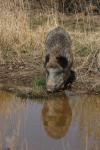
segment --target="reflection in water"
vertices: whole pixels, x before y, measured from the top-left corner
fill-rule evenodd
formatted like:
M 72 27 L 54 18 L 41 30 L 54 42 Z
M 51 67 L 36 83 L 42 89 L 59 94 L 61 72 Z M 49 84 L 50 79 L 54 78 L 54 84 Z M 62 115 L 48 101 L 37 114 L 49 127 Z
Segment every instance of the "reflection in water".
M 15 97 L 16 96 L 7 92 L 2 91 L 1 93 L 0 91 L 0 113 L 6 113 L 6 114 L 10 113 L 10 112 L 13 108 L 13 100 Z
M 23 100 L 10 93 L 1 91 L 0 94 L 0 150 L 41 150 L 64 150 L 62 149 L 69 150 L 100 150 L 100 96 L 85 96 L 77 97 L 77 96 L 66 98 L 68 97 L 54 97 L 54 99 L 48 100 L 44 100 L 40 102 L 37 100 L 38 102 L 29 99 Z
M 85 98 L 84 96 L 78 104 L 77 102 L 77 105 L 75 109 L 74 118 L 78 121 L 80 134 L 83 142 L 86 149 L 93 150 L 100 150 L 100 98 L 95 96 L 85 96 Z
M 72 117 L 72 114 L 71 109 L 69 105 L 68 100 L 69 99 L 65 98 L 62 97 L 61 99 L 57 98 L 53 99 L 55 100 L 50 100 L 45 102 L 43 107 L 42 114 L 43 123 L 45 128 L 45 130 L 50 137 L 57 139 L 64 137 L 64 136 L 66 133 L 70 125 Z
M 18 140 L 20 132 L 21 114 L 22 116 L 22 114 L 25 109 L 24 103 L 22 103 L 18 100 L 21 100 L 15 96 L 15 95 L 4 91 L 0 91 L 0 150 L 17 150 L 18 148 L 18 144 L 19 140 Z

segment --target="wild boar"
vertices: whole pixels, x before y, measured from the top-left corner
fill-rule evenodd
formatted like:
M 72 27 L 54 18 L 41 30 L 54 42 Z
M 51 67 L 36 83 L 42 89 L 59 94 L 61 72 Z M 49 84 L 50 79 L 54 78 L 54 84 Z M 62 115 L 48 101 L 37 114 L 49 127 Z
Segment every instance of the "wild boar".
M 44 65 L 46 72 L 46 81 L 47 91 L 52 92 L 58 91 L 64 89 L 65 85 L 66 85 L 73 82 L 75 78 L 75 74 L 74 71 L 71 70 L 73 63 L 73 56 L 71 50 L 71 43 L 72 43 L 69 35 L 62 27 L 58 27 L 49 32 L 46 38 L 45 43 L 45 58 Z
M 70 126 L 70 124 L 72 120 L 72 113 L 71 108 L 69 104 L 68 98 L 66 97 L 60 96 L 62 97 L 54 97 L 54 99 L 52 98 L 49 102 L 49 100 L 44 102 L 43 108 L 42 111 L 42 119 L 44 128 L 49 137 L 56 139 L 60 139 L 63 138 L 66 134 Z

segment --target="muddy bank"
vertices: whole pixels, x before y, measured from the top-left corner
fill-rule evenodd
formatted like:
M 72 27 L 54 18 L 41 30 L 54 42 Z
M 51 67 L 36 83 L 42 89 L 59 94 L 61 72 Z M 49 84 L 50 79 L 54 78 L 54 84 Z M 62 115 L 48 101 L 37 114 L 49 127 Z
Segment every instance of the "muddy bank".
M 31 99 L 40 99 L 41 100 L 47 98 L 45 99 L 49 99 L 53 97 L 53 98 L 57 96 L 60 96 L 65 95 L 64 91 L 57 93 L 51 94 L 53 93 L 48 93 L 47 94 L 46 89 L 44 89 L 41 91 L 37 91 L 32 87 L 18 86 L 19 85 L 9 84 L 4 84 L 0 83 L 0 91 L 4 91 L 15 94 L 17 97 L 21 97 L 23 99 L 28 99 L 26 98 Z
M 22 97 L 23 98 L 31 98 L 29 99 L 38 98 L 49 98 L 47 97 L 51 95 L 46 93 L 46 90 L 43 86 L 43 89 L 41 89 L 37 88 L 34 84 L 34 81 L 39 79 L 40 75 L 42 80 L 42 78 L 44 78 L 43 68 L 41 62 L 41 65 L 37 65 L 37 67 L 34 66 L 36 66 L 36 62 L 35 65 L 34 65 L 30 63 L 21 63 L 23 62 L 19 63 L 4 64 L 0 64 L 0 90 L 2 90 L 14 93 L 18 96 Z
M 34 80 L 38 79 L 40 76 L 44 78 L 43 68 L 39 70 L 40 67 L 36 69 L 33 64 L 16 63 L 18 64 L 1 64 L 0 67 L 0 90 L 4 90 L 15 93 L 19 96 L 23 97 L 34 98 L 42 98 L 52 96 L 52 94 L 47 95 L 46 89 L 44 86 L 42 90 L 35 89 L 34 84 Z M 66 93 L 71 95 L 76 94 L 100 94 L 100 73 L 89 71 L 85 68 L 85 69 L 78 70 L 76 74 L 77 77 L 76 80 L 70 89 L 66 89 Z M 55 94 L 59 95 L 64 94 L 64 91 Z M 94 84 L 97 82 L 97 85 Z
M 14 85 L 12 84 L 22 86 L 32 87 L 33 80 L 35 76 L 39 76 L 41 71 L 41 69 L 40 69 L 41 67 L 38 67 L 38 64 L 36 69 L 36 67 L 34 67 L 37 65 L 30 64 L 32 63 L 25 63 L 19 62 L 21 63 L 14 63 L 8 64 L 10 63 L 6 64 L 0 64 L 0 83 L 8 84 L 9 86 L 9 84 Z

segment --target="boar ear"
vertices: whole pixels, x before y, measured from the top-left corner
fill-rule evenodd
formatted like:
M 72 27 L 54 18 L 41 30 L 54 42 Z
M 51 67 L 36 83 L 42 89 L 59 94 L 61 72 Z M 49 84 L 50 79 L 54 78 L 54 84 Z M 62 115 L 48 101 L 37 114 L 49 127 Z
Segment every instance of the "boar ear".
M 49 54 L 45 56 L 44 67 L 46 67 L 46 66 L 49 61 L 50 55 Z
M 68 62 L 67 58 L 62 56 L 58 56 L 57 59 L 57 60 L 59 64 L 62 68 L 66 68 L 68 64 Z

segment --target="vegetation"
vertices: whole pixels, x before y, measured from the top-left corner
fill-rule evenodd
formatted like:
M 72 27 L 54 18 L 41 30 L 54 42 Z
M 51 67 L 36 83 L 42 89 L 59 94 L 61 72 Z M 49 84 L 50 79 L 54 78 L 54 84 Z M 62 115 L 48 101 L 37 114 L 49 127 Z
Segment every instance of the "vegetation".
M 7 79 L 8 77 L 9 82 L 19 83 L 29 86 L 33 84 L 32 80 L 38 75 L 42 74 L 42 77 L 44 72 L 43 67 L 44 45 L 45 38 L 48 32 L 53 28 L 60 25 L 64 27 L 69 33 L 72 39 L 72 43 L 73 43 L 72 47 L 74 59 L 74 68 L 77 74 L 77 78 L 74 88 L 83 89 L 87 91 L 93 91 L 99 93 L 100 91 L 100 86 L 99 73 L 97 67 L 97 62 L 96 58 L 99 52 L 100 36 L 100 22 L 99 15 L 92 15 L 89 13 L 85 16 L 84 12 L 66 15 L 66 14 L 56 11 L 56 9 L 50 9 L 45 13 L 44 11 L 40 11 L 34 9 L 30 9 L 30 3 L 25 1 L 20 1 L 0 0 L 0 58 L 0 82 L 8 82 Z M 39 79 L 35 84 L 40 86 L 43 82 Z
M 74 60 L 74 69 L 76 73 L 76 80 L 71 89 L 72 94 L 77 93 L 77 94 L 84 93 L 96 94 L 100 94 L 100 14 L 100 4 L 99 0 L 80 0 L 81 4 L 78 0 L 68 1 L 70 0 L 56 0 L 56 2 L 51 0 L 0 0 L 0 90 L 9 91 L 7 92 L 0 92 L 0 107 L 1 119 L 4 123 L 3 130 L 1 121 L 0 140 L 0 149 L 8 149 L 15 150 L 18 145 L 19 135 L 21 125 L 24 130 L 24 128 L 22 123 L 28 122 L 27 117 L 29 118 L 34 117 L 32 114 L 31 107 L 25 103 L 26 99 L 35 99 L 45 104 L 44 101 L 52 108 L 52 106 L 58 107 L 57 114 L 62 113 L 62 105 L 63 101 L 59 103 L 59 99 L 55 98 L 55 96 L 62 97 L 63 92 L 59 93 L 51 94 L 47 94 L 46 89 L 44 71 L 43 64 L 44 52 L 44 44 L 45 38 L 48 32 L 55 27 L 60 26 L 64 27 L 66 31 L 68 31 L 71 37 L 72 41 L 72 48 Z M 91 96 L 89 99 L 86 95 L 81 102 L 81 100 L 76 102 L 72 100 L 73 117 L 75 117 L 74 120 L 78 120 L 81 131 L 82 136 L 87 150 L 89 145 L 89 136 L 96 133 L 97 139 L 100 137 L 99 131 L 100 127 L 98 126 L 99 122 L 100 111 L 100 104 L 99 97 Z M 27 140 L 23 138 L 22 145 L 22 149 L 29 149 L 27 145 L 29 144 Z M 14 130 L 10 133 L 9 126 L 9 120 Z M 92 145 L 97 149 L 99 148 L 93 141 Z M 25 99 L 25 101 L 18 101 L 19 97 Z M 3 140 L 2 140 L 6 134 L 11 135 Z M 23 148 L 24 139 L 26 143 L 26 148 Z M 25 109 L 30 113 L 30 117 L 27 115 Z M 16 93 L 17 97 L 13 94 L 9 93 L 11 92 Z M 52 101 L 46 101 L 49 97 Z M 77 95 L 73 97 L 77 100 Z M 31 121 L 29 124 L 35 125 Z M 53 100 L 57 100 L 58 102 L 55 101 L 53 105 Z M 49 109 L 54 113 L 53 109 Z M 4 144 L 8 141 L 8 145 Z M 5 119 L 8 119 L 6 124 Z M 21 119 L 21 112 L 23 114 Z M 66 101 L 67 97 L 66 96 L 65 101 Z M 68 94 L 68 90 L 66 93 Z M 9 130 L 9 132 L 5 131 Z

